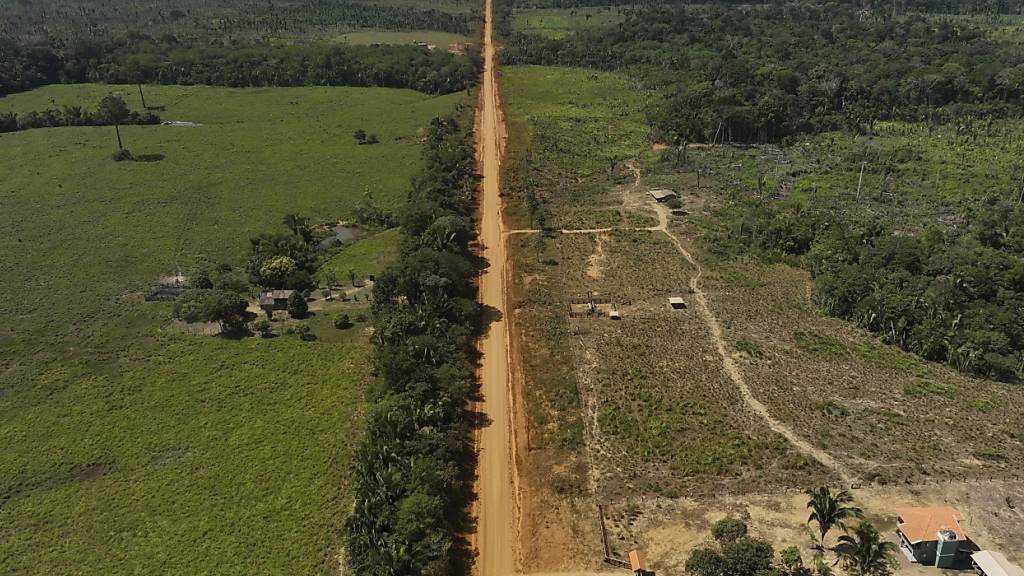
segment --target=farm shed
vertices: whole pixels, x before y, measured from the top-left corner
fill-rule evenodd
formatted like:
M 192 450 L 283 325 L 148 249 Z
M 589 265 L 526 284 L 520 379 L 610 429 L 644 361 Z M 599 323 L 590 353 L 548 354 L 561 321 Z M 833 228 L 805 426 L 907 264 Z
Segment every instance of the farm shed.
M 621 320 L 621 316 L 620 312 L 616 310 L 611 310 L 613 311 L 609 311 L 608 315 L 609 319 L 614 320 Z
M 687 307 L 685 302 L 682 297 L 670 297 L 668 300 L 671 307 L 676 310 L 684 309 Z
M 647 570 L 646 559 L 642 551 L 638 549 L 633 549 L 628 554 L 631 571 L 638 576 L 652 576 L 655 574 Z
M 979 576 L 1024 576 L 1024 569 L 1017 565 L 1010 562 L 1001 553 L 994 551 L 980 551 L 971 555 L 972 566 Z
M 296 291 L 292 290 L 274 290 L 262 293 L 259 302 L 260 307 L 269 312 L 277 310 L 286 310 L 289 297 Z
M 675 192 L 669 189 L 656 189 L 648 191 L 652 198 L 658 202 L 665 202 L 673 198 L 677 198 L 679 196 Z
M 900 547 L 909 560 L 924 565 L 946 568 L 952 567 L 955 563 L 962 544 L 967 543 L 967 537 L 960 525 L 963 517 L 957 509 L 950 507 L 926 507 L 924 508 L 897 508 L 897 531 L 900 541 Z

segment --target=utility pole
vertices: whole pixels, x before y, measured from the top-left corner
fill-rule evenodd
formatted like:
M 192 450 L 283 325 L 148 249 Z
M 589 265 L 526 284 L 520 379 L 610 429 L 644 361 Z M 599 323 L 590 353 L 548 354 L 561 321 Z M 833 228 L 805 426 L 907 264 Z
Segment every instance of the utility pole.
M 856 196 L 856 203 L 859 204 L 861 199 L 861 191 L 863 179 L 864 169 L 867 161 L 862 161 L 862 165 L 861 167 Z

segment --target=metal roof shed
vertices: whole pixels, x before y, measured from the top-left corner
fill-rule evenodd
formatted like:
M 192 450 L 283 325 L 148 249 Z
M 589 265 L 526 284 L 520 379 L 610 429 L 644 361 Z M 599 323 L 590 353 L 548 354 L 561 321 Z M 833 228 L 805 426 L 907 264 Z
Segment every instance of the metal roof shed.
M 1024 576 L 1024 571 L 1021 567 L 1010 562 L 999 552 L 986 550 L 974 553 L 971 557 L 973 565 L 977 571 L 985 576 Z
M 678 196 L 675 192 L 669 189 L 655 189 L 648 192 L 657 202 L 664 202 L 672 198 L 677 198 Z

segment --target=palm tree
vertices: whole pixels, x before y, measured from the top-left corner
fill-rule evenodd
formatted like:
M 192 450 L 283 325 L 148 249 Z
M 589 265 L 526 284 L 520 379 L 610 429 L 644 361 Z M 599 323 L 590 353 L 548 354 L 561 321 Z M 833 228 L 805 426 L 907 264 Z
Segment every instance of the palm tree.
M 851 534 L 845 534 L 839 538 L 839 543 L 834 550 L 842 561 L 847 572 L 853 576 L 886 576 L 891 573 L 895 564 L 896 545 L 883 539 L 881 535 L 873 525 L 865 521 L 861 521 L 856 527 Z
M 845 520 L 852 518 L 862 518 L 862 512 L 860 508 L 851 505 L 854 500 L 853 495 L 848 490 L 843 490 L 833 496 L 828 487 L 823 486 L 815 490 L 807 490 L 806 494 L 811 498 L 806 505 L 811 511 L 807 522 L 815 521 L 818 525 L 820 533 L 819 547 L 823 547 L 825 537 L 832 528 L 837 526 L 845 530 Z

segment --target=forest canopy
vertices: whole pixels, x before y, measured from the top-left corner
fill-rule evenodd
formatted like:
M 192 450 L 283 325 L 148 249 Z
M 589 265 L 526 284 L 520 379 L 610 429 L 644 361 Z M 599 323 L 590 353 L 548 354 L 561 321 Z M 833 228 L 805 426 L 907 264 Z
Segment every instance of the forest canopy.
M 123 38 L 102 40 L 78 40 L 68 43 L 22 44 L 0 38 L 0 96 L 49 84 L 98 82 L 105 83 L 199 84 L 235 87 L 328 85 L 335 86 L 408 88 L 439 95 L 463 90 L 476 82 L 479 66 L 477 56 L 461 55 L 414 46 L 346 46 L 321 44 L 286 46 L 262 45 L 239 48 L 181 44 L 172 38 L 155 39 L 147 36 L 134 35 Z
M 581 31 L 559 39 L 514 32 L 506 25 L 507 48 L 501 54 L 506 64 L 565 65 L 610 70 L 628 70 L 656 93 L 647 115 L 665 142 L 777 142 L 792 135 L 838 129 L 862 131 L 878 120 L 948 122 L 962 117 L 991 118 L 1019 116 L 1024 96 L 1024 54 L 1016 43 L 994 40 L 985 31 L 967 22 L 913 14 L 892 18 L 891 10 L 868 10 L 855 3 L 788 2 L 757 5 L 645 6 L 626 11 L 626 20 L 617 26 Z

